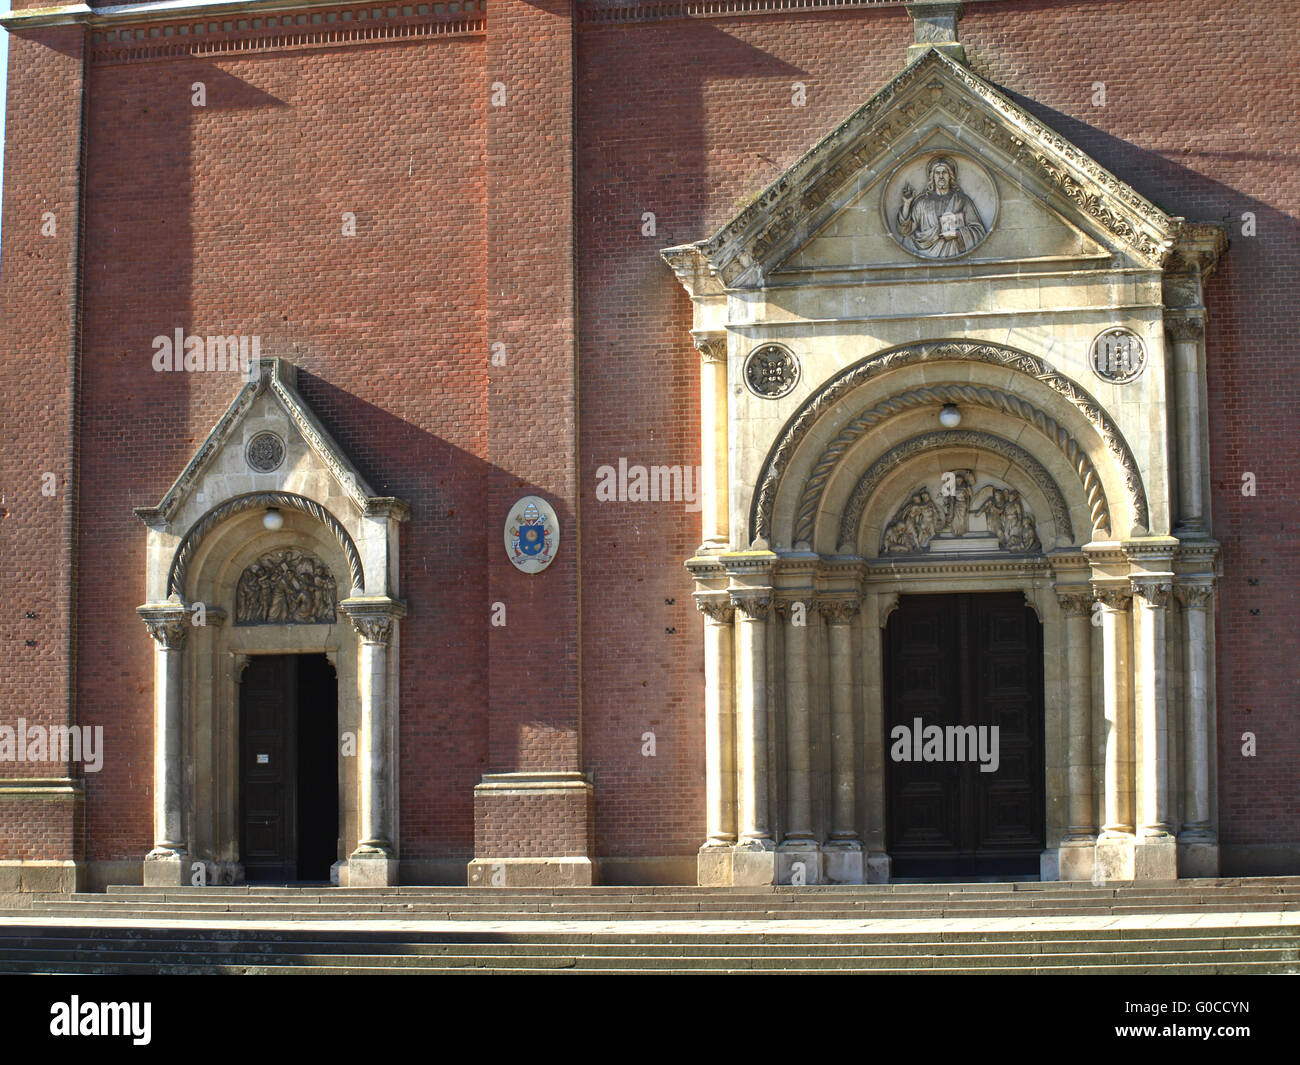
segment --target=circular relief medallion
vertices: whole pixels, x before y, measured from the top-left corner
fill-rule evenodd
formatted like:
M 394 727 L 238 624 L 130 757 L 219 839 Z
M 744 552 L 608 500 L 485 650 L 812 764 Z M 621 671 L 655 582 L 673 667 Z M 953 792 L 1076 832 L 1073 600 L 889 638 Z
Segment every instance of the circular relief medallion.
M 996 185 L 983 165 L 970 156 L 948 151 L 930 151 L 913 156 L 898 166 L 886 181 L 881 200 L 885 226 L 892 236 L 910 254 L 927 260 L 947 260 L 964 256 L 979 246 L 992 231 L 997 221 L 999 201 Z
M 1137 378 L 1144 368 L 1146 359 L 1145 347 L 1140 337 L 1127 328 L 1113 328 L 1103 332 L 1095 338 L 1090 350 L 1090 364 L 1095 374 L 1103 380 L 1116 383 L 1127 383 Z
M 554 559 L 559 543 L 559 524 L 553 508 L 541 497 L 529 496 L 519 500 L 511 510 L 505 525 L 505 547 L 513 566 L 526 573 L 538 573 L 547 568 Z
M 764 344 L 752 351 L 747 358 L 744 367 L 744 379 L 749 390 L 760 397 L 772 399 L 779 398 L 789 393 L 798 381 L 800 370 L 798 360 L 790 350 L 779 344 Z
M 264 431 L 256 434 L 249 442 L 246 449 L 246 461 L 250 468 L 259 472 L 268 473 L 278 469 L 284 460 L 285 448 L 283 440 L 274 432 Z

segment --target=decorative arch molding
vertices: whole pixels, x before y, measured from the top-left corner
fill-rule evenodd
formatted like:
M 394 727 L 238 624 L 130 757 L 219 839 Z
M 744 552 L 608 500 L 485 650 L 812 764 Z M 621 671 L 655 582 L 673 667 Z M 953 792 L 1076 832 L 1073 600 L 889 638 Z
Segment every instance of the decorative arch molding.
M 815 520 L 827 482 L 846 451 L 871 428 L 904 411 L 936 404 L 959 403 L 982 406 L 1017 417 L 1033 425 L 1051 440 L 1066 457 L 1077 473 L 1087 496 L 1094 537 L 1109 539 L 1111 526 L 1109 507 L 1097 470 L 1075 438 L 1040 408 L 1010 393 L 982 386 L 954 384 L 929 386 L 898 393 L 856 416 L 842 428 L 815 463 L 800 495 L 794 524 L 793 543 L 812 542 Z
M 1058 536 L 1074 539 L 1068 507 L 1060 488 L 1047 470 L 1024 449 L 1013 443 L 995 435 L 975 430 L 937 430 L 909 438 L 886 452 L 867 469 L 855 486 L 846 503 L 841 519 L 838 541 L 841 553 L 855 554 L 858 533 L 866 506 L 885 476 L 909 459 L 926 452 L 941 449 L 968 447 L 998 454 L 1012 461 L 1027 473 L 1047 499 Z
M 167 595 L 180 594 L 185 585 L 189 565 L 199 544 L 217 525 L 238 513 L 260 507 L 273 507 L 295 510 L 308 514 L 329 529 L 342 548 L 347 558 L 350 571 L 352 594 L 360 596 L 365 588 L 363 567 L 359 553 L 350 535 L 334 515 L 318 502 L 299 495 L 285 492 L 265 491 L 237 496 L 208 511 L 188 531 L 175 552 L 168 575 Z
M 1145 529 L 1150 523 L 1147 499 L 1136 459 L 1122 433 L 1095 398 L 1069 378 L 1050 368 L 1038 357 L 996 342 L 948 340 L 903 345 L 876 353 L 840 372 L 806 401 L 788 421 L 768 453 L 763 474 L 751 503 L 750 540 L 770 543 L 772 517 L 780 482 L 794 455 L 817 421 L 847 394 L 881 374 L 912 364 L 945 361 L 978 361 L 1013 370 L 1038 380 L 1070 402 L 1094 427 L 1118 465 L 1128 490 L 1136 524 Z

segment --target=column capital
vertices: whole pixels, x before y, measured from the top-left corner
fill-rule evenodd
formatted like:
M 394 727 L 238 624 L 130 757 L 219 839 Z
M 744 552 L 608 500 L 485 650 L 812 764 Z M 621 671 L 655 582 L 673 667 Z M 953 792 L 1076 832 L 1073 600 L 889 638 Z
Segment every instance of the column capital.
M 339 602 L 338 607 L 349 619 L 364 644 L 375 645 L 387 645 L 391 639 L 394 622 L 406 614 L 405 603 L 385 596 L 353 597 Z
M 731 592 L 731 603 L 740 614 L 743 620 L 750 621 L 766 621 L 770 615 L 772 602 L 771 590 L 750 592 Z
M 1055 588 L 1058 601 L 1064 613 L 1068 616 L 1088 616 L 1097 597 L 1089 586 L 1067 586 Z
M 1203 336 L 1205 327 L 1205 318 L 1203 312 L 1182 310 L 1180 311 L 1166 311 L 1164 317 L 1164 324 L 1167 332 L 1177 342 L 1197 341 Z
M 712 594 L 695 594 L 695 602 L 697 610 L 712 622 L 719 624 L 727 624 L 731 622 L 735 609 L 729 597 L 724 593 L 714 593 Z
M 1140 600 L 1144 606 L 1151 608 L 1166 609 L 1168 605 L 1172 586 L 1170 580 L 1157 578 L 1136 578 L 1131 580 L 1131 586 L 1134 597 Z
M 817 609 L 829 625 L 848 625 L 860 610 L 860 601 L 856 598 L 838 597 L 830 598 L 822 597 L 817 600 Z
M 1131 587 L 1118 585 L 1103 585 L 1093 584 L 1093 590 L 1095 599 L 1103 604 L 1106 609 L 1113 611 L 1123 611 L 1127 609 L 1133 593 Z
M 160 606 L 144 606 L 137 608 L 137 612 L 146 623 L 150 637 L 154 639 L 161 650 L 178 650 L 183 647 L 190 627 L 190 618 L 188 610 L 180 603 Z
M 1212 583 L 1204 582 L 1196 583 L 1175 583 L 1173 590 L 1180 602 L 1189 609 L 1207 610 L 1213 602 L 1214 587 Z
M 727 338 L 725 332 L 717 331 L 693 330 L 691 335 L 695 346 L 699 352 L 703 363 L 725 363 L 727 355 Z

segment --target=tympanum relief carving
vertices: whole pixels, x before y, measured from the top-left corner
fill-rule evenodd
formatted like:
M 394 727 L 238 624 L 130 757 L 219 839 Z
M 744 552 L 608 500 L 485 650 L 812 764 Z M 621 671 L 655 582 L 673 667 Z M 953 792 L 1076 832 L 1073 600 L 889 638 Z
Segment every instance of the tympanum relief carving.
M 894 554 L 1004 551 L 1014 553 L 1032 553 L 1041 549 L 1033 515 L 1016 489 L 989 483 L 977 488 L 973 470 L 958 470 L 944 476 L 937 492 L 938 502 L 927 485 L 918 486 L 885 527 L 882 537 L 881 554 Z
M 921 155 L 908 160 L 891 175 L 884 192 L 882 203 L 889 231 L 902 247 L 914 255 L 928 259 L 948 259 L 963 256 L 981 244 L 993 229 L 998 211 L 998 195 L 993 179 L 981 165 L 971 158 L 949 152 Z
M 246 568 L 237 583 L 235 625 L 294 624 L 334 623 L 336 619 L 336 582 L 328 567 L 314 556 L 295 548 L 286 548 L 264 554 Z

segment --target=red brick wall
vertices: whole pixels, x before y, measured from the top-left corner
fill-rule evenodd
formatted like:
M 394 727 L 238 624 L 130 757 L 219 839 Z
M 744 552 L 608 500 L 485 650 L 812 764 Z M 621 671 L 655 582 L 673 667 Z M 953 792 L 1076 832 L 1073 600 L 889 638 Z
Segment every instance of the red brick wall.
M 0 723 L 16 728 L 21 717 L 29 727 L 72 724 L 71 685 L 74 640 L 72 623 L 74 510 L 75 493 L 73 436 L 76 396 L 72 370 L 74 364 L 84 33 L 80 28 L 57 28 L 10 36 L 3 239 L 0 258 L 0 396 L 4 396 L 0 427 L 0 656 Z M 73 803 L 15 801 L 0 805 L 0 817 L 21 823 L 0 835 L 0 857 L 74 858 Z M 70 767 L 56 763 L 0 762 L 0 777 L 64 776 Z M 47 212 L 53 216 L 53 235 L 43 235 Z
M 264 52 L 93 64 L 90 72 L 78 632 L 80 721 L 106 726 L 106 765 L 87 785 L 88 858 L 139 857 L 151 843 L 152 648 L 133 608 L 143 600 L 144 529 L 130 508 L 156 503 L 235 392 L 232 383 L 199 375 L 154 376 L 149 338 L 174 327 L 261 334 L 263 352 L 297 362 L 303 394 L 376 489 L 413 504 L 402 538 L 403 591 L 412 607 L 402 635 L 402 849 L 404 857 L 468 858 L 475 848 L 473 786 L 487 770 L 584 768 L 594 772 L 597 856 L 693 855 L 704 835 L 701 629 L 682 562 L 700 540 L 700 516 L 680 503 L 597 503 L 598 466 L 698 464 L 697 355 L 689 340 L 690 302 L 658 256 L 659 248 L 704 237 L 901 68 L 912 27 L 899 6 L 609 25 L 571 21 L 568 0 L 537 4 L 494 4 L 486 33 L 342 44 L 291 40 Z M 1297 281 L 1294 20 L 1205 0 L 1008 0 L 967 4 L 960 29 L 974 68 L 1171 213 L 1233 222 L 1233 243 L 1209 289 L 1210 421 L 1216 531 L 1225 548 L 1218 625 L 1221 819 L 1229 845 L 1300 839 L 1300 733 L 1294 727 L 1297 551 L 1293 545 L 1297 389 L 1286 359 Z M 72 210 L 80 28 L 12 38 L 3 256 L 5 417 L 0 421 L 0 587 L 6 588 L 0 687 L 3 708 L 66 708 L 67 579 L 66 499 L 71 232 L 41 242 L 30 213 L 43 200 Z M 510 503 L 532 492 L 554 501 L 565 533 L 558 560 L 541 578 L 518 575 L 503 557 L 500 527 Z M 59 497 L 34 499 L 35 469 L 58 471 Z M 191 82 L 206 82 L 208 108 L 190 107 Z M 1257 758 L 1238 756 L 1245 730 L 1260 738 Z M 357 212 L 358 236 L 338 235 L 344 210 Z M 490 84 L 505 82 L 507 106 L 489 107 Z M 488 366 L 490 345 L 506 344 L 507 367 Z M 488 624 L 494 601 L 508 605 L 505 629 Z M 1258 237 L 1240 237 L 1244 211 L 1257 214 Z M 1240 496 L 1244 471 L 1256 473 L 1259 495 Z M 807 85 L 807 107 L 790 105 L 793 82 Z M 1093 82 L 1107 83 L 1107 106 L 1092 107 Z M 645 731 L 656 733 L 656 757 L 640 754 Z M 656 235 L 641 236 L 643 212 L 655 213 Z

